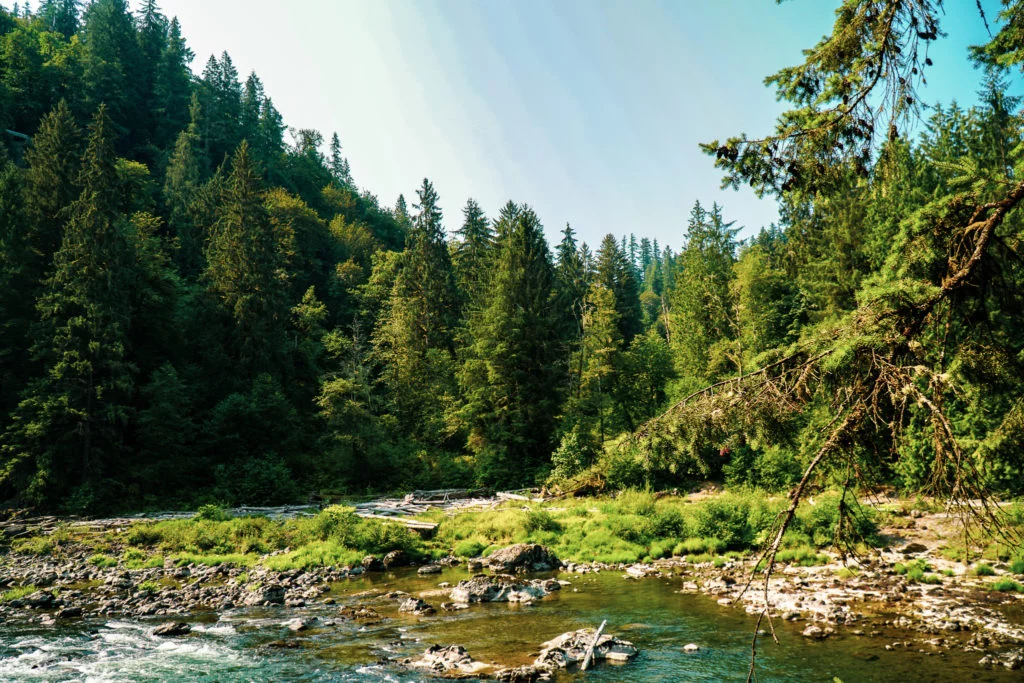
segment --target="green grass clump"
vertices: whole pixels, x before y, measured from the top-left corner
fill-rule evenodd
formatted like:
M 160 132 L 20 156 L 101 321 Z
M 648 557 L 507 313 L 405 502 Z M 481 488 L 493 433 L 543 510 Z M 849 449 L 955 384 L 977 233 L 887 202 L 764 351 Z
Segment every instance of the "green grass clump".
M 995 591 L 1006 592 L 1020 592 L 1024 591 L 1024 586 L 1017 582 L 1007 577 L 1005 577 L 996 581 L 991 585 L 991 589 Z
M 155 581 L 148 580 L 150 581 L 144 581 L 138 585 L 138 589 L 143 592 L 152 593 L 158 592 L 160 588 L 160 584 Z
M 1009 570 L 1012 573 L 1020 575 L 1020 574 L 1024 574 L 1024 554 L 1019 554 L 1014 557 L 1010 563 Z
M 22 598 L 35 592 L 38 589 L 33 585 L 27 585 L 29 586 L 17 587 L 8 590 L 0 594 L 0 603 L 8 602 Z
M 116 558 L 101 554 L 94 554 L 88 558 L 87 563 L 100 568 L 108 568 L 117 566 L 118 562 Z
M 48 537 L 42 536 L 36 536 L 25 539 L 16 540 L 12 545 L 12 549 L 17 553 L 34 555 L 38 556 L 51 555 L 57 545 Z
M 828 563 L 830 559 L 827 555 L 819 554 L 812 548 L 808 546 L 799 546 L 792 548 L 783 548 L 779 550 L 776 556 L 776 562 L 781 563 L 796 564 L 803 567 L 820 566 Z
M 995 571 L 993 567 L 985 563 L 980 563 L 975 567 L 974 572 L 976 576 L 991 576 L 995 575 Z

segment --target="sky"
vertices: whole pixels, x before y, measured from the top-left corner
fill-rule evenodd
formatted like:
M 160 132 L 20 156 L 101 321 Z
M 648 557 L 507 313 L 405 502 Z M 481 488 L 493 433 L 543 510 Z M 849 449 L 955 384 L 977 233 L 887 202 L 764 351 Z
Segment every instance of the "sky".
M 212 53 L 228 52 L 243 78 L 255 70 L 288 126 L 338 133 L 356 183 L 391 207 L 401 192 L 412 205 L 423 177 L 430 178 L 439 193 L 448 231 L 458 228 L 466 199 L 473 196 L 491 217 L 509 199 L 531 205 L 543 221 L 549 240 L 555 243 L 566 222 L 589 244 L 596 247 L 604 233 L 644 235 L 676 249 L 683 241 L 687 215 L 694 202 L 722 204 L 724 216 L 749 235 L 778 218 L 774 202 L 747 191 L 720 190 L 721 175 L 697 144 L 745 132 L 756 135 L 768 133 L 783 107 L 762 81 L 774 71 L 801 61 L 801 52 L 829 32 L 839 0 L 664 0 L 290 0 L 160 0 L 163 13 L 178 17 L 195 58 L 192 67 L 198 74 Z M 988 37 L 972 0 L 951 0 L 943 26 L 950 34 L 930 48 L 935 63 L 922 96 L 924 101 L 974 103 L 980 75 L 966 60 L 966 47 Z M 982 0 L 992 22 L 999 0 Z

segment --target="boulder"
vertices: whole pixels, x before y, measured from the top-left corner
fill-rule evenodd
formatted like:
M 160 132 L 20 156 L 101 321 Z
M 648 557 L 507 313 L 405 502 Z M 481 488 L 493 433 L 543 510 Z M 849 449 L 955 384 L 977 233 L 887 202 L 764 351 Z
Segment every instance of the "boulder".
M 244 598 L 243 603 L 248 606 L 255 606 L 269 604 L 284 604 L 285 598 L 285 588 L 279 585 L 274 584 L 270 584 L 251 591 Z
M 486 560 L 492 569 L 504 572 L 525 571 L 549 571 L 560 567 L 560 562 L 553 552 L 544 546 L 537 544 L 516 544 L 496 551 Z
M 416 571 L 420 575 L 427 575 L 441 573 L 442 571 L 442 567 L 437 565 L 426 565 L 420 568 Z
M 185 635 L 191 632 L 191 627 L 188 623 L 182 622 L 166 622 L 156 627 L 152 633 L 154 636 L 167 637 L 171 637 Z
M 473 660 L 464 647 L 459 645 L 451 645 L 447 646 L 433 645 L 417 660 L 407 660 L 403 662 L 406 666 L 426 670 L 436 675 L 461 677 L 467 674 L 477 674 L 489 669 L 489 665 Z
M 410 558 L 403 550 L 394 550 L 385 555 L 382 562 L 384 568 L 389 569 L 393 567 L 404 567 L 410 565 Z
M 81 607 L 74 606 L 63 608 L 57 611 L 54 616 L 58 619 L 68 619 L 81 617 L 83 612 Z
M 684 652 L 690 653 L 699 651 L 700 647 L 694 643 L 689 643 L 683 647 Z
M 399 607 L 399 612 L 404 612 L 411 613 L 418 616 L 433 614 L 435 611 L 433 607 L 421 599 L 417 598 L 408 598 L 401 603 Z
M 453 602 L 459 604 L 466 604 L 488 602 L 529 602 L 543 597 L 548 594 L 541 581 L 526 582 L 518 581 L 515 577 L 507 575 L 497 575 L 493 576 L 479 575 L 467 580 L 460 581 L 450 592 L 450 597 Z
M 364 557 L 361 563 L 363 570 L 369 572 L 376 572 L 383 571 L 385 567 L 382 561 L 374 555 L 369 555 Z

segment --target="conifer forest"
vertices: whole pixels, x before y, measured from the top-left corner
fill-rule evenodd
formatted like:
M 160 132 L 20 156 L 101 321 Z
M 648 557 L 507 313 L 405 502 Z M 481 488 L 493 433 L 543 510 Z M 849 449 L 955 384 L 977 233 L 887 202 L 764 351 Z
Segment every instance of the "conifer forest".
M 339 134 L 288 127 L 256 73 L 240 74 L 226 52 L 197 68 L 184 27 L 149 0 L 131 8 L 125 0 L 47 0 L 0 10 L 0 504 L 73 514 L 203 505 L 304 502 L 312 493 L 360 494 L 458 487 L 539 488 L 570 493 L 685 488 L 706 480 L 783 492 L 815 485 L 883 487 L 970 499 L 1024 495 L 1024 122 L 1018 85 L 1024 57 L 1024 2 L 1001 0 L 1002 15 L 987 17 L 993 38 L 970 53 L 980 82 L 977 106 L 921 103 L 917 90 L 934 68 L 926 47 L 941 34 L 942 0 L 841 0 L 832 34 L 804 53 L 804 61 L 767 79 L 787 108 L 768 136 L 756 139 L 731 130 L 704 144 L 709 172 L 778 200 L 780 220 L 742 238 L 726 204 L 698 201 L 678 221 L 678 241 L 661 245 L 636 224 L 587 245 L 571 225 L 546 227 L 525 196 L 499 206 L 453 205 L 426 177 L 410 196 L 377 197 L 348 163 Z

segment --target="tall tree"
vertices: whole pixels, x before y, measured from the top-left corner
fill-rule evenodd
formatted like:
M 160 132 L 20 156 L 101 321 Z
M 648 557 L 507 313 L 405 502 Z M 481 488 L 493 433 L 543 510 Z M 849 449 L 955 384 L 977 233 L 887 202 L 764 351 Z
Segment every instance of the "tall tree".
M 217 298 L 234 323 L 233 345 L 237 360 L 252 378 L 260 373 L 278 370 L 276 361 L 283 347 L 283 334 L 288 320 L 287 289 L 287 276 L 283 268 L 283 259 L 268 216 L 259 175 L 250 157 L 247 143 L 243 141 L 231 159 L 231 173 L 225 184 L 218 213 L 219 217 L 207 244 L 205 277 L 210 290 Z
M 594 281 L 601 284 L 613 293 L 619 317 L 619 325 L 623 340 L 627 344 L 642 331 L 642 316 L 639 297 L 639 285 L 627 250 L 618 245 L 613 235 L 608 234 L 602 241 L 597 253 L 595 268 Z
M 551 452 L 561 377 L 556 321 L 551 306 L 554 272 L 541 224 L 532 209 L 509 202 L 501 211 L 495 226 L 499 241 L 487 305 L 469 322 L 473 343 L 458 376 L 465 403 L 459 414 L 469 430 L 468 446 L 477 458 L 477 476 L 485 482 L 507 484 L 529 482 Z
M 30 502 L 52 503 L 65 495 L 72 486 L 78 485 L 77 505 L 93 505 L 100 494 L 99 483 L 110 474 L 105 467 L 123 448 L 123 434 L 131 415 L 131 395 L 135 375 L 128 341 L 131 322 L 131 269 L 135 259 L 118 214 L 118 190 L 111 125 L 105 107 L 100 107 L 91 126 L 80 178 L 82 193 L 72 206 L 61 246 L 54 258 L 54 271 L 38 304 L 40 319 L 33 351 L 46 370 L 28 387 L 13 423 L 2 438 L 3 467 L 0 480 L 5 488 L 13 487 Z

